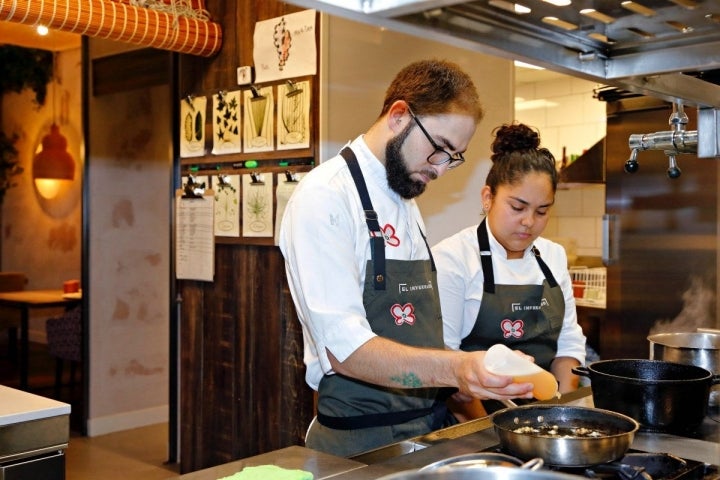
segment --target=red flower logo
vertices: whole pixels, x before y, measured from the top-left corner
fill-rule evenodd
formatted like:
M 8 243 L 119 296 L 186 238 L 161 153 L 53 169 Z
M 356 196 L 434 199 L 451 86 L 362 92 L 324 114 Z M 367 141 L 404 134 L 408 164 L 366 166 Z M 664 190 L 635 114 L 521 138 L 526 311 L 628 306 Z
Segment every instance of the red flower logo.
M 400 245 L 400 239 L 395 235 L 396 231 L 394 227 L 390 224 L 386 224 L 382 229 L 383 234 L 386 244 L 393 247 L 396 247 Z
M 504 338 L 514 337 L 515 338 L 521 338 L 524 334 L 523 328 L 525 323 L 521 320 L 517 320 L 513 321 L 509 319 L 504 319 L 500 325 L 503 332 Z
M 395 320 L 396 325 L 400 326 L 404 323 L 411 325 L 413 325 L 415 321 L 414 308 L 411 303 L 404 304 L 406 305 L 394 304 L 390 309 L 390 311 Z

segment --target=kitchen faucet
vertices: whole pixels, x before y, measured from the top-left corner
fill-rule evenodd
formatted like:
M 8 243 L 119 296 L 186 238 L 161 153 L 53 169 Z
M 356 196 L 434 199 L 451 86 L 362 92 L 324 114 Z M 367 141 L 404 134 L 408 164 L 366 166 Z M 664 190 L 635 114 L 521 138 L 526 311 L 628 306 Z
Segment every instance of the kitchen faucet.
M 676 155 L 686 153 L 697 153 L 698 141 L 698 130 L 687 131 L 686 127 L 688 123 L 688 117 L 681 102 L 675 102 L 669 120 L 670 130 L 646 134 L 631 134 L 629 138 L 629 146 L 631 150 L 630 158 L 625 163 L 624 170 L 629 173 L 635 173 L 639 168 L 637 157 L 639 151 L 650 150 L 663 150 L 668 157 L 669 163 L 667 174 L 669 178 L 676 179 L 681 175 L 681 171 L 677 164 Z

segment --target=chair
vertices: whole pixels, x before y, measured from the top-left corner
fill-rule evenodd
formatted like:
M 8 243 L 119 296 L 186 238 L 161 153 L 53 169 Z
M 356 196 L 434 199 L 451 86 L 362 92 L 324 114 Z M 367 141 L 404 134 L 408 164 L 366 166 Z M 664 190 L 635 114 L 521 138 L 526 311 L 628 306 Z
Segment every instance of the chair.
M 0 309 L 0 328 L 7 329 L 8 359 L 17 360 L 18 342 L 18 329 L 20 322 L 20 318 L 17 311 L 6 309 Z M 0 272 L 0 292 L 7 292 L 20 291 L 24 290 L 28 280 L 27 276 L 23 273 L 19 272 Z
M 56 396 L 59 396 L 62 385 L 64 361 L 70 361 L 70 385 L 74 385 L 76 367 L 82 360 L 82 322 L 81 307 L 77 306 L 67 311 L 63 315 L 56 317 L 52 317 L 46 320 L 46 330 L 48 350 L 51 356 L 56 357 L 55 388 Z

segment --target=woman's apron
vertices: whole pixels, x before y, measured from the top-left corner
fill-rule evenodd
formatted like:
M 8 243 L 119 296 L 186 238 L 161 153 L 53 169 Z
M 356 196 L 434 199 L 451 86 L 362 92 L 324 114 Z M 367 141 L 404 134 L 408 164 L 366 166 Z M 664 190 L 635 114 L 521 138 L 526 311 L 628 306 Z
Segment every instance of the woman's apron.
M 557 352 L 557 342 L 563 323 L 565 311 L 564 295 L 548 266 L 542 259 L 536 247 L 532 246 L 532 251 L 545 278 L 542 285 L 495 285 L 491 253 L 485 218 L 477 229 L 477 233 L 484 280 L 483 295 L 477 319 L 470 333 L 462 341 L 460 347 L 464 351 L 486 350 L 494 344 L 499 343 L 533 356 L 538 365 L 548 370 Z M 488 406 L 490 402 L 483 401 L 489 414 Z
M 439 397 L 440 390 L 445 394 L 448 389 L 426 388 L 395 389 L 380 387 L 338 374 L 324 376 L 319 385 L 318 410 L 317 422 L 312 423 L 305 442 L 308 447 L 342 456 L 349 456 L 441 428 L 444 424 L 447 413 L 443 397 Z M 375 334 L 410 346 L 444 348 L 442 322 L 434 263 L 430 254 L 430 260 L 394 260 L 385 258 L 383 233 L 372 205 L 358 162 L 352 150 L 344 148 L 341 153 L 349 167 L 362 202 L 371 239 L 372 259 L 367 263 L 363 297 L 367 318 Z

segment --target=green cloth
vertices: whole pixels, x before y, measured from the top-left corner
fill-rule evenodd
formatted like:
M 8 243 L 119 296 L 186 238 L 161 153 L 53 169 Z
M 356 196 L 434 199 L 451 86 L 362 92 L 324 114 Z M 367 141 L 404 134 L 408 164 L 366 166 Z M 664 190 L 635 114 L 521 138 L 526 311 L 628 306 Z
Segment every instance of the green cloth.
M 261 466 L 252 466 L 246 467 L 242 470 L 230 476 L 219 479 L 217 480 L 313 480 L 313 474 L 307 471 L 296 469 L 286 469 L 273 465 L 263 465 Z

